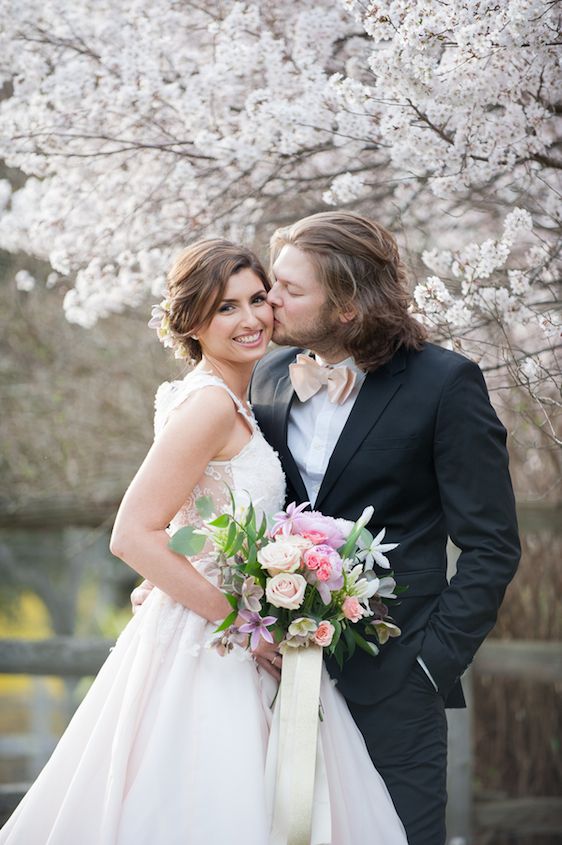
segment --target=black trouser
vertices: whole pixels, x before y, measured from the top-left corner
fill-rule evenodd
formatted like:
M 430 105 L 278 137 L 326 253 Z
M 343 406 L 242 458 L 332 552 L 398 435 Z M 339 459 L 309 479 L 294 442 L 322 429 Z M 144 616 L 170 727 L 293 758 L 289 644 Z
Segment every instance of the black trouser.
M 373 705 L 363 705 L 347 702 L 354 719 L 362 733 L 375 766 L 385 782 L 398 813 L 405 827 L 409 845 L 444 845 L 446 838 L 445 824 L 447 744 L 447 725 L 443 699 L 435 690 L 421 666 L 416 662 L 407 681 L 398 692 Z M 367 837 L 364 845 L 370 845 Z

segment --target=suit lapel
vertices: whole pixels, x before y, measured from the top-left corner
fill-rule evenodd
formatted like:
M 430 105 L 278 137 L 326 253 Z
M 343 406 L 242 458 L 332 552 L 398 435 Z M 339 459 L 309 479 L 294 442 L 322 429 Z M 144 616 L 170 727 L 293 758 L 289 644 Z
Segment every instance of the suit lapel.
M 330 458 L 315 504 L 315 509 L 321 509 L 322 503 L 361 445 L 366 436 L 376 423 L 402 384 L 402 379 L 399 375 L 405 368 L 405 354 L 400 350 L 389 363 L 373 373 L 368 373 L 353 407 Z
M 287 444 L 287 431 L 289 411 L 295 394 L 288 373 L 279 379 L 273 399 L 273 434 L 274 442 L 277 447 L 284 470 L 295 491 L 298 502 L 306 501 L 309 497 L 297 466 Z

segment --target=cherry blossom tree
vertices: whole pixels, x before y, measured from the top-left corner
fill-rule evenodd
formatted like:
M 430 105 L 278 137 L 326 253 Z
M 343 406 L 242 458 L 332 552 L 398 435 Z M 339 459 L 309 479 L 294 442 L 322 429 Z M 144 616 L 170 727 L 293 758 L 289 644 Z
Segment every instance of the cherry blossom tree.
M 477 0 L 394 0 L 309 4 L 301 0 L 289 4 L 226 2 L 76 0 L 29 0 L 17 6 L 0 0 L 5 25 L 0 40 L 0 72 L 2 84 L 0 157 L 27 177 L 22 185 L 9 178 L 0 182 L 0 247 L 12 252 L 27 251 L 52 266 L 49 283 L 67 286 L 64 307 L 69 320 L 90 328 L 97 320 L 160 294 L 172 255 L 190 239 L 208 232 L 258 242 L 276 225 L 325 207 L 345 207 L 372 215 L 396 231 L 416 273 L 415 309 L 441 341 L 479 360 L 492 388 L 533 398 L 526 412 L 553 442 L 561 444 L 554 425 L 560 406 L 560 179 L 560 8 L 549 0 L 512 0 L 507 5 Z M 17 284 L 30 289 L 33 280 L 21 277 Z

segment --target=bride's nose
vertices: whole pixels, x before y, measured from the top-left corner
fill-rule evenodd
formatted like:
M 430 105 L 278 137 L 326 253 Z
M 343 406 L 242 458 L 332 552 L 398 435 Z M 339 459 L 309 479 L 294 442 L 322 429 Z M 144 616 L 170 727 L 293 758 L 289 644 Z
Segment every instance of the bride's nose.
M 252 330 L 261 328 L 262 323 L 258 315 L 251 305 L 245 307 L 241 322 L 244 328 Z

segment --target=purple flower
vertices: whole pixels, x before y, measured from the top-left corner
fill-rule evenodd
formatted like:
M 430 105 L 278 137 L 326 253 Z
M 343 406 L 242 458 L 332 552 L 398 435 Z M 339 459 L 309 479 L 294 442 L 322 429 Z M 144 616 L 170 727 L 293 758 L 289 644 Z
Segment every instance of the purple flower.
M 247 621 L 237 629 L 241 632 L 251 634 L 251 649 L 255 650 L 259 644 L 261 637 L 272 644 L 274 642 L 273 635 L 267 628 L 277 622 L 277 617 L 271 616 L 261 617 L 259 613 L 247 610 L 240 610 L 239 615 Z
M 297 506 L 295 502 L 290 503 L 287 507 L 285 511 L 281 511 L 274 515 L 274 524 L 272 530 L 272 534 L 275 535 L 280 533 L 285 534 L 292 534 L 292 526 L 294 518 L 300 514 L 310 503 L 307 501 Z
M 326 581 L 317 580 L 315 585 L 319 593 L 324 604 L 326 605 L 330 604 L 332 596 L 331 597 L 332 592 L 342 589 L 344 582 L 344 576 L 340 573 L 339 575 L 334 574 Z
M 249 576 L 244 579 L 241 589 L 241 602 L 244 609 L 249 611 L 258 613 L 261 609 L 261 599 L 264 595 L 264 591 L 253 576 Z

